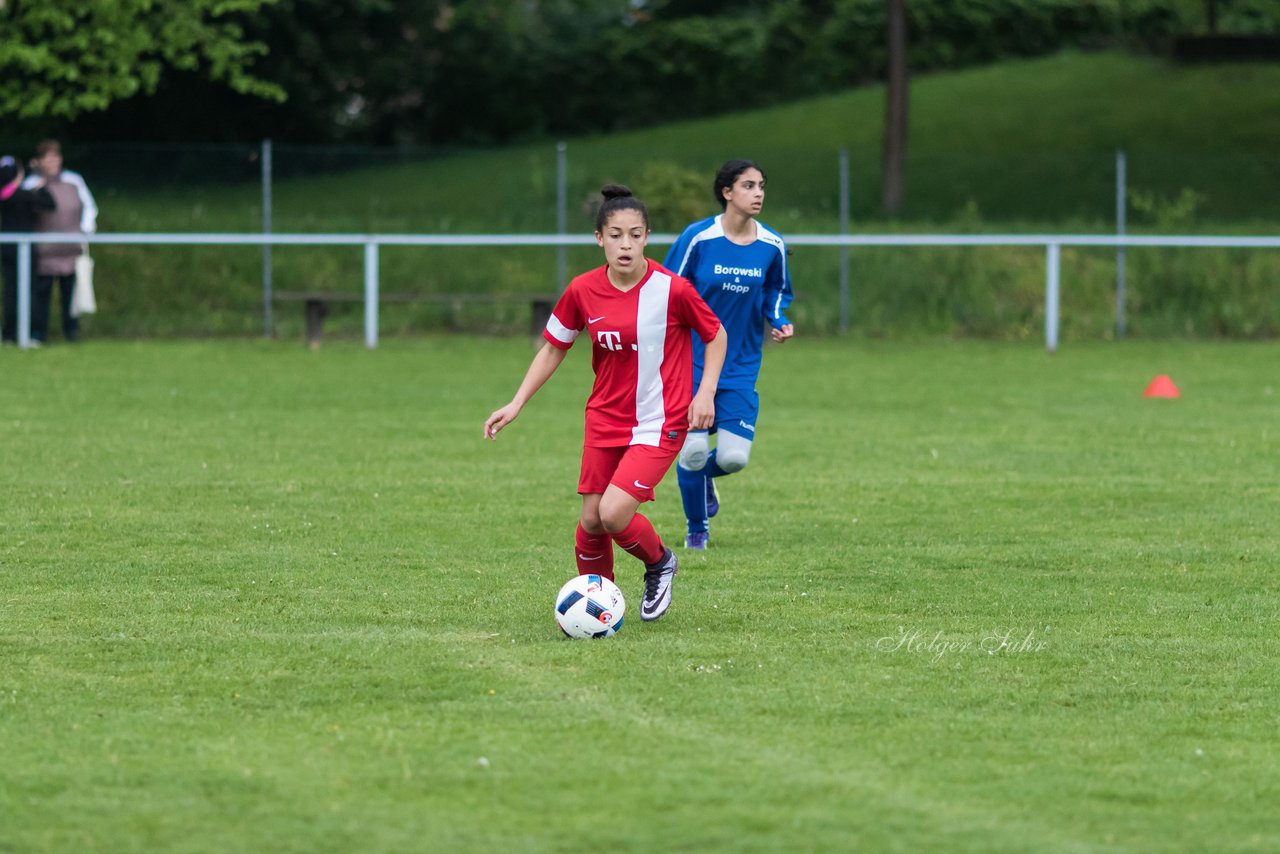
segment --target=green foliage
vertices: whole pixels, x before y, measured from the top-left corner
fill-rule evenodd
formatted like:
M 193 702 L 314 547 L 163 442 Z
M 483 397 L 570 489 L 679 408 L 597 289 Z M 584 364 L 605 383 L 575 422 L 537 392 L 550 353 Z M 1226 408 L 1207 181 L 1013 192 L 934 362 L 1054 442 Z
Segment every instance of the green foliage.
M 580 347 L 495 444 L 480 439 L 482 419 L 511 394 L 532 353 L 527 341 L 445 336 L 364 348 L 256 342 L 95 342 L 28 353 L 0 348 L 4 451 L 1 539 L 0 802 L 5 847 L 14 851 L 565 852 L 600 845 L 611 851 L 863 852 L 1274 851 L 1280 847 L 1273 800 L 1279 541 L 1276 345 L 1129 342 L 1066 347 L 1051 358 L 1032 345 L 815 341 L 806 334 L 765 354 L 761 430 L 749 469 L 719 482 L 722 505 L 707 553 L 683 554 L 671 612 L 652 625 L 629 619 L 619 637 L 596 644 L 559 637 L 550 597 L 571 574 L 582 407 L 591 373 Z M 672 473 L 645 512 L 668 541 L 684 526 Z M 1140 391 L 1156 373 L 1169 373 L 1184 392 L 1179 401 L 1142 400 Z M 633 609 L 642 586 L 637 562 L 618 550 L 617 577 Z
M 1142 217 L 1149 219 L 1157 232 L 1172 233 L 1186 233 L 1194 227 L 1197 210 L 1207 201 L 1205 196 L 1188 187 L 1184 187 L 1176 198 L 1171 200 L 1161 199 L 1154 194 L 1135 189 L 1129 190 L 1129 202 L 1131 209 Z
M 650 214 L 652 228 L 658 232 L 678 232 L 687 224 L 715 212 L 713 206 L 709 205 L 711 180 L 708 176 L 678 164 L 667 162 L 646 163 L 640 170 L 636 179 L 637 192 L 645 201 Z
M 275 105 L 214 88 L 196 74 L 170 73 L 154 86 L 156 98 L 133 98 L 104 115 L 78 121 L 74 137 L 137 140 L 139 126 L 170 139 L 238 140 L 267 137 L 296 142 L 361 141 L 385 144 L 494 143 L 564 134 L 628 129 L 772 104 L 881 79 L 885 65 L 883 0 L 634 3 L 629 0 L 550 0 L 516 3 L 505 0 L 278 0 L 234 19 L 244 28 L 245 43 L 270 48 L 254 62 L 255 75 L 289 94 L 288 102 Z M 910 65 L 914 73 L 959 68 L 1080 46 L 1157 45 L 1200 26 L 1203 8 L 1185 0 L 914 0 L 908 5 Z M 1242 2 L 1229 7 L 1248 17 L 1250 30 L 1280 22 L 1261 0 Z
M 650 226 L 653 232 L 679 231 L 687 224 L 706 215 L 709 180 L 698 172 L 674 163 L 656 161 L 646 163 L 626 180 L 636 196 L 644 202 L 649 214 Z M 593 224 L 603 199 L 595 189 L 588 191 L 582 206 L 583 220 Z
M 1280 0 L 1217 0 L 1217 31 L 1221 33 L 1246 34 L 1280 34 Z M 1199 0 L 1200 14 L 1207 14 L 1208 0 Z
M 246 40 L 238 19 L 275 0 L 97 0 L 88 4 L 79 0 L 43 0 L 39 2 L 14 2 L 8 9 L 0 8 L 0 115 L 19 118 L 73 118 L 84 112 L 104 110 L 117 100 L 153 93 L 168 69 L 196 71 L 239 92 L 259 98 L 282 99 L 285 93 L 278 84 L 255 77 L 251 72 L 255 59 L 267 51 L 266 44 Z
M 1132 250 L 1132 273 L 1141 286 L 1131 294 L 1129 310 L 1140 318 L 1139 329 L 1148 332 L 1155 328 L 1176 334 L 1251 338 L 1280 336 L 1280 305 L 1275 289 L 1263 284 L 1280 276 L 1280 266 L 1271 255 L 1232 250 L 1169 249 L 1164 251 Z M 1149 221 L 1158 233 L 1194 233 L 1198 213 L 1208 197 L 1186 186 L 1172 199 L 1139 190 L 1131 191 L 1130 202 L 1139 222 Z

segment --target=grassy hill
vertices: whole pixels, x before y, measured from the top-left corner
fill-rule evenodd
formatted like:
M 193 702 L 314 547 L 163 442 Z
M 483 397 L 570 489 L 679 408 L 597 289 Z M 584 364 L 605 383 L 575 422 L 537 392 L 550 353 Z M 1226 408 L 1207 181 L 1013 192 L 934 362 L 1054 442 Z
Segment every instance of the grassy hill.
M 666 124 L 641 131 L 568 140 L 570 231 L 590 229 L 580 210 L 605 180 L 625 180 L 653 205 L 656 231 L 671 231 L 713 209 L 707 185 L 714 168 L 729 156 L 750 156 L 766 166 L 771 184 L 764 220 L 784 233 L 837 230 L 837 151 L 850 151 L 855 227 L 865 230 L 1109 231 L 1114 225 L 1114 150 L 1128 152 L 1134 230 L 1270 232 L 1280 223 L 1280 65 L 1173 66 L 1160 59 L 1111 53 L 1069 54 L 917 79 L 913 81 L 907 211 L 892 223 L 876 214 L 883 94 L 881 87 L 856 89 L 780 107 L 754 110 L 745 96 L 720 118 Z M 275 230 L 322 232 L 547 232 L 555 226 L 555 145 L 543 144 L 465 152 L 277 181 L 274 191 Z M 1036 326 L 1040 283 L 1036 266 L 1001 250 L 881 255 L 868 251 L 855 323 L 873 334 L 904 329 L 1017 335 Z M 101 276 L 130 292 L 107 290 L 107 299 L 149 311 L 108 312 L 93 321 L 100 331 L 129 334 L 255 331 L 261 262 L 257 250 L 101 250 Z M 160 157 L 149 186 L 98 184 L 104 229 L 123 231 L 253 231 L 261 228 L 259 189 L 249 167 L 244 182 L 191 187 L 168 184 Z M 382 259 L 387 290 L 542 292 L 554 287 L 553 253 L 521 250 L 395 250 Z M 276 250 L 277 287 L 355 289 L 360 279 L 359 257 L 353 250 Z M 835 254 L 815 250 L 796 258 L 794 270 L 810 327 L 830 327 Z M 1090 282 L 1083 297 L 1103 310 L 1080 327 L 1068 313 L 1068 334 L 1097 335 L 1106 329 L 1107 254 L 1069 257 L 1067 275 Z M 1230 329 L 1217 318 L 1166 317 L 1148 329 L 1265 335 L 1278 324 L 1268 302 L 1244 313 L 1271 319 L 1247 329 Z M 521 325 L 514 317 L 455 318 L 434 307 L 406 307 L 388 321 L 396 329 L 428 328 L 442 324 Z M 1002 311 L 975 320 L 958 319 L 968 292 L 987 288 L 993 278 L 1013 288 Z M 1240 286 L 1274 277 L 1273 261 L 1257 254 L 1245 260 Z M 315 152 L 279 147 L 276 161 L 302 171 Z M 1228 258 L 1198 273 L 1202 252 L 1188 269 L 1214 281 L 1241 264 Z M 921 299 L 943 306 L 940 312 L 901 294 L 903 281 L 922 287 Z M 573 251 L 571 268 L 597 264 L 594 250 Z M 1149 262 L 1157 279 L 1169 277 L 1167 253 Z M 1138 294 L 1150 308 L 1157 294 Z
M 1203 214 L 1215 220 L 1280 219 L 1280 198 L 1259 190 L 1258 178 L 1280 182 L 1280 160 L 1274 145 L 1280 134 L 1280 65 L 1175 66 L 1157 58 L 1108 53 L 1072 53 L 950 74 L 916 77 L 911 92 L 910 191 L 905 219 L 945 221 L 972 202 L 998 220 L 1060 222 L 1069 217 L 1111 219 L 1114 150 L 1129 152 L 1133 187 L 1168 194 L 1189 187 L 1208 196 Z M 855 216 L 875 220 L 884 95 L 879 86 L 856 89 L 780 107 L 753 110 L 748 99 L 720 118 L 665 124 L 642 131 L 568 140 L 573 198 L 592 192 L 605 180 L 628 180 L 643 194 L 640 178 L 660 163 L 692 170 L 702 177 L 729 156 L 743 153 L 767 165 L 772 179 L 770 210 L 814 230 L 830 224 L 837 198 L 836 151 L 848 148 L 853 166 Z M 474 152 L 277 183 L 274 213 L 278 229 L 355 231 L 548 230 L 554 229 L 554 145 L 548 143 Z M 258 193 L 253 170 L 242 187 L 207 188 L 179 204 L 165 186 L 148 193 L 133 187 L 108 190 L 115 203 L 103 216 L 117 227 L 204 228 L 219 221 L 245 228 L 257 227 Z M 306 161 L 307 151 L 285 148 L 276 161 Z

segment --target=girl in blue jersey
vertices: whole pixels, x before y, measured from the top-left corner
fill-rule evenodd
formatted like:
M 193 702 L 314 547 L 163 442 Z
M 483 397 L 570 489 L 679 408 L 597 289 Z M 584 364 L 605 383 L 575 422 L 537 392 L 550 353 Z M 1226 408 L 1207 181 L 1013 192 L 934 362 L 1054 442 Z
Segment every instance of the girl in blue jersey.
M 766 175 L 750 160 L 732 160 L 720 167 L 712 189 L 724 213 L 688 225 L 667 255 L 664 266 L 693 283 L 708 306 L 717 314 L 728 335 L 728 350 L 715 395 L 715 422 L 709 431 L 689 431 L 676 467 L 688 527 L 685 548 L 703 550 L 708 542 L 708 519 L 720 509 L 712 479 L 743 470 L 749 461 L 759 407 L 759 397 L 755 387 L 760 368 L 766 322 L 773 340 L 779 343 L 793 337 L 793 326 L 784 313 L 793 298 L 784 242 L 780 236 L 756 220 L 764 200 Z M 701 341 L 693 336 L 694 384 L 700 383 L 704 351 Z M 711 433 L 717 436 L 716 448 L 710 446 Z

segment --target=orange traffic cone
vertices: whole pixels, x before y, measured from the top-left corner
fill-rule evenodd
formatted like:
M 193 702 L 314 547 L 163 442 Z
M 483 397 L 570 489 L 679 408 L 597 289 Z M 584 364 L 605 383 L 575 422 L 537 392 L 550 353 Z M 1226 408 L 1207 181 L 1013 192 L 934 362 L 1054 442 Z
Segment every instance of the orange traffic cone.
M 1179 398 L 1180 394 L 1179 390 L 1169 376 L 1163 374 L 1155 377 L 1147 387 L 1143 394 L 1143 398 Z

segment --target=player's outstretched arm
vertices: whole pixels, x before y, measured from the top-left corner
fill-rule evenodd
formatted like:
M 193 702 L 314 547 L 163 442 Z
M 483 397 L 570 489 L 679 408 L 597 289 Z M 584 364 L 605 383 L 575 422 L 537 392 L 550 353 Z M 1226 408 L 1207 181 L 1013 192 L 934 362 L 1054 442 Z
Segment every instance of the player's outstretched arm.
M 484 427 L 484 437 L 493 440 L 499 431 L 516 419 L 523 407 L 551 376 L 564 360 L 567 351 L 544 341 L 542 347 L 534 357 L 522 382 L 511 402 L 493 412 L 486 421 Z
M 727 352 L 727 334 L 722 324 L 713 339 L 705 344 L 704 367 L 699 387 L 690 406 L 689 412 L 690 428 L 696 430 L 706 430 L 715 424 L 715 410 L 714 401 L 720 375 Z

